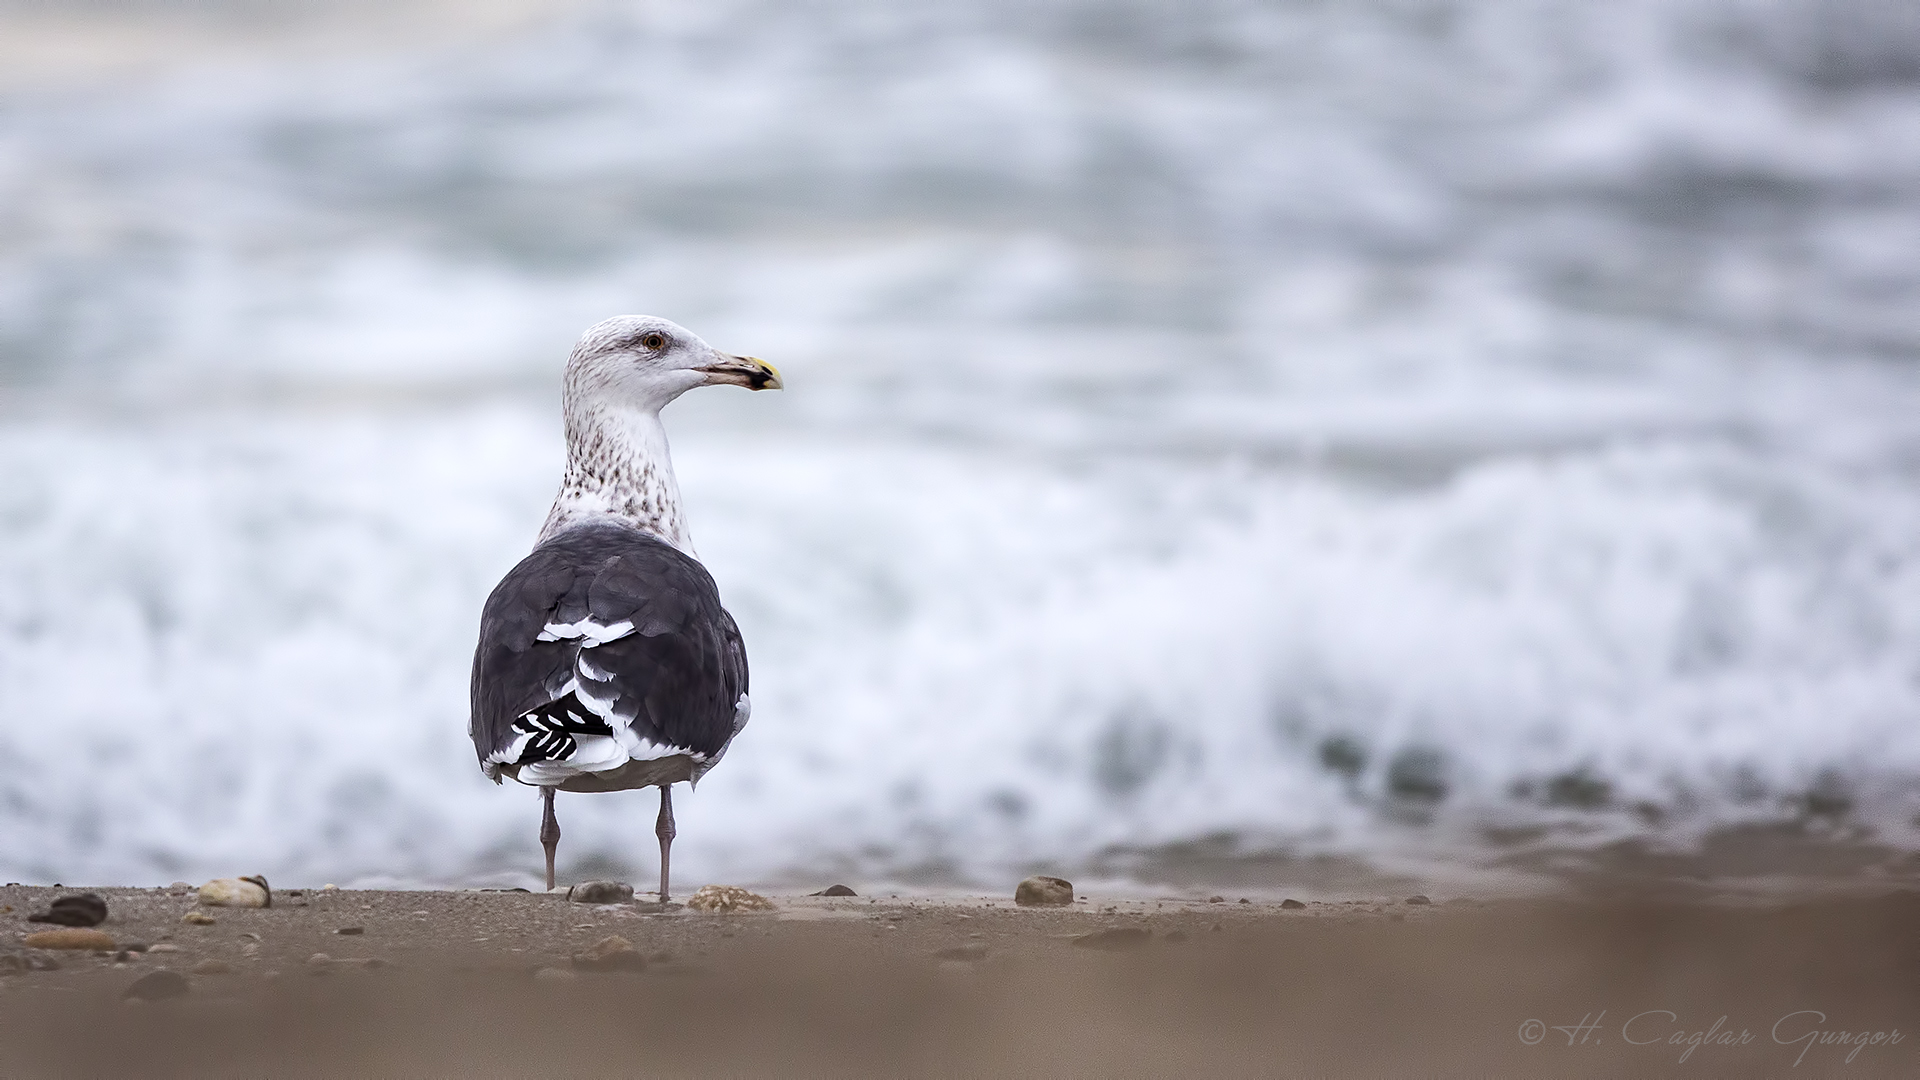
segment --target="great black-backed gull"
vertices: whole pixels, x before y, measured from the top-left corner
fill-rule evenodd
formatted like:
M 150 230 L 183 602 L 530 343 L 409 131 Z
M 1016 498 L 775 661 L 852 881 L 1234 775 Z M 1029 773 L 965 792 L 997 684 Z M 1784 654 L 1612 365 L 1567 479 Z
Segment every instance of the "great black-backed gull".
M 619 316 L 587 329 L 569 356 L 562 393 L 568 460 L 560 490 L 532 552 L 508 573 L 485 602 L 472 674 L 470 731 L 483 771 L 498 784 L 504 776 L 541 789 L 547 888 L 553 889 L 559 828 L 553 807 L 556 790 L 598 792 L 659 786 L 660 903 L 669 902 L 669 849 L 675 832 L 669 788 L 679 781 L 696 782 L 717 763 L 750 716 L 747 657 L 741 637 L 690 541 L 659 411 L 688 389 L 717 383 L 778 390 L 779 372 L 761 359 L 723 354 L 671 321 L 647 316 Z

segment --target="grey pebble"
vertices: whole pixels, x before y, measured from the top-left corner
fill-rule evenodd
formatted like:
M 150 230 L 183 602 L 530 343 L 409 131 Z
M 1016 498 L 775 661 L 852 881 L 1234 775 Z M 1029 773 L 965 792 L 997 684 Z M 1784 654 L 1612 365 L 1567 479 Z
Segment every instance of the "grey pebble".
M 634 895 L 634 887 L 625 883 L 609 881 L 594 881 L 576 884 L 568 890 L 567 898 L 570 902 L 586 904 L 618 904 L 631 902 Z
M 1042 875 L 1035 875 L 1022 880 L 1015 889 L 1014 899 L 1017 906 L 1067 906 L 1074 902 L 1073 884 L 1065 879 Z

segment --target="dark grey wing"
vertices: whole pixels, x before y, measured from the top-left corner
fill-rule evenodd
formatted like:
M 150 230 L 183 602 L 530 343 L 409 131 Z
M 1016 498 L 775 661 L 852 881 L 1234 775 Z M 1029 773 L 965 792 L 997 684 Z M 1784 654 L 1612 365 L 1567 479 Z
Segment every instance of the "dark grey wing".
M 486 602 L 473 672 L 471 733 L 482 764 L 514 744 L 516 720 L 570 695 L 599 718 L 625 727 L 639 740 L 662 752 L 669 748 L 694 754 L 711 764 L 733 736 L 749 682 L 745 652 L 736 624 L 722 606 L 713 580 L 698 562 L 655 537 L 621 525 L 597 524 L 572 528 L 542 544 L 507 575 Z

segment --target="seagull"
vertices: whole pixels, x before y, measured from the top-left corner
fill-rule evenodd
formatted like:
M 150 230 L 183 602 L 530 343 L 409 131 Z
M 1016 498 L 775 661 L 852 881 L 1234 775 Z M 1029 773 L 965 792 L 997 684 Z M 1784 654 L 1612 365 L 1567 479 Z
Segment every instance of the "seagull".
M 497 784 L 507 777 L 541 790 L 547 889 L 555 888 L 555 853 L 561 834 L 554 809 L 556 791 L 593 792 L 659 787 L 660 904 L 669 903 L 669 851 L 675 831 L 670 792 L 678 781 L 696 782 L 718 762 L 750 717 L 747 658 L 741 636 L 691 543 L 660 412 L 665 406 L 695 386 L 726 384 L 757 390 L 782 388 L 779 371 L 761 359 L 718 352 L 689 331 L 663 318 L 633 315 L 610 318 L 586 330 L 569 356 L 562 390 L 568 460 L 560 489 L 532 551 L 503 578 L 485 602 L 472 672 L 470 732 L 482 771 Z

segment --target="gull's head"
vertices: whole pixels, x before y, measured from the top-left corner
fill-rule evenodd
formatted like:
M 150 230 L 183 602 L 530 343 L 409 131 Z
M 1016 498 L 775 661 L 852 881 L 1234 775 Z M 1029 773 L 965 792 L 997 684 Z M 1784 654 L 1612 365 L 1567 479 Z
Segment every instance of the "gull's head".
M 732 384 L 755 390 L 782 388 L 779 371 L 761 359 L 720 352 L 674 322 L 651 316 L 628 315 L 609 318 L 588 329 L 575 346 L 567 366 L 568 394 L 583 394 L 606 403 L 655 411 L 694 387 L 715 384 Z

